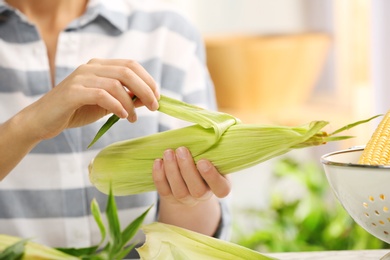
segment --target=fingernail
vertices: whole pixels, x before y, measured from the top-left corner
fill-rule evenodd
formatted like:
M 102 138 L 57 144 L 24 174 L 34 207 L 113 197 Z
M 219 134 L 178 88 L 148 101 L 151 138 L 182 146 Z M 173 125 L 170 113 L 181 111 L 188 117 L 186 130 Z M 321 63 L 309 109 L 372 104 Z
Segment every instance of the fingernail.
M 128 113 L 124 108 L 121 113 L 121 116 L 119 117 L 124 118 L 126 118 L 130 115 Z
M 197 167 L 199 171 L 204 172 L 208 172 L 206 171 L 210 170 L 211 166 L 210 162 L 209 162 L 205 160 L 201 160 L 197 163 Z
M 157 99 L 159 100 L 160 98 L 160 94 L 158 90 L 157 89 L 154 93 Z
M 162 160 L 160 159 L 156 159 L 154 162 L 153 168 L 156 170 L 158 170 L 162 169 Z
M 176 149 L 176 153 L 179 158 L 185 160 L 183 159 L 187 159 L 188 158 L 188 154 L 187 149 L 183 147 L 180 147 Z
M 166 160 L 173 161 L 174 159 L 174 154 L 173 150 L 169 149 L 165 151 L 164 152 L 164 160 Z
M 154 101 L 153 102 L 151 108 L 152 111 L 154 111 L 158 109 L 159 108 L 159 104 L 157 100 L 156 100 Z
M 131 118 L 131 122 L 136 122 L 137 120 L 137 115 L 138 114 L 134 113 Z

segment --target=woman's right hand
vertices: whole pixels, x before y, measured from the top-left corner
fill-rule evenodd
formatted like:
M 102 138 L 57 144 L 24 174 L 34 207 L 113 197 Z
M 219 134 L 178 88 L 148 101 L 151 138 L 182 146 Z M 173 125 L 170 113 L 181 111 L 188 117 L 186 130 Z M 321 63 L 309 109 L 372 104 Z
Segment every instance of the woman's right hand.
M 126 118 L 131 122 L 137 121 L 135 107 L 145 105 L 148 109 L 153 111 L 158 109 L 158 105 L 159 93 L 155 81 L 140 64 L 132 60 L 106 59 L 94 59 L 85 64 L 81 65 L 77 69 L 45 95 L 33 104 L 25 108 L 22 112 L 27 120 L 32 119 L 30 123 L 30 133 L 34 135 L 41 140 L 54 137 L 67 128 L 78 127 L 91 123 L 110 113 L 114 113 L 121 118 Z M 131 101 L 134 94 L 137 98 L 135 102 Z
M 136 120 L 135 107 L 144 105 L 152 111 L 158 109 L 159 94 L 156 84 L 152 78 L 141 65 L 134 61 L 114 59 L 110 60 L 94 59 L 85 64 L 80 66 L 59 84 L 38 100 L 25 108 L 5 122 L 0 124 L 0 181 L 19 163 L 22 158 L 42 140 L 55 137 L 67 128 L 78 127 L 91 123 L 110 113 L 114 113 L 121 118 L 127 118 L 131 123 Z M 137 97 L 136 101 L 132 102 L 133 95 Z

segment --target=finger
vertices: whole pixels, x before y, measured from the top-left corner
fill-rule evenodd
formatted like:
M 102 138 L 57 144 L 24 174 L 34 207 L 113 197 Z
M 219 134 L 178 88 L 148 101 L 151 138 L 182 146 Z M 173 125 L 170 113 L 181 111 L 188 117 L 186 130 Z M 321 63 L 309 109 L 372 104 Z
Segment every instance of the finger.
M 135 109 L 135 105 L 132 101 L 131 97 L 126 89 L 123 87 L 121 82 L 115 79 L 93 76 L 95 77 L 89 77 L 88 81 L 86 84 L 87 88 L 88 86 L 100 88 L 105 90 L 119 101 L 128 113 L 127 119 L 131 122 L 135 122 L 137 119 L 137 117 Z
M 137 99 L 141 100 L 142 104 L 143 104 L 153 111 L 158 109 L 158 102 L 152 91 L 149 87 L 135 72 L 130 69 L 126 67 L 114 66 L 101 66 L 93 68 L 97 76 L 110 78 L 119 80 L 123 86 L 130 90 L 133 94 L 137 96 Z
M 230 192 L 231 188 L 231 184 L 229 180 L 224 176 L 218 172 L 218 170 L 214 167 L 212 163 L 207 160 L 202 159 L 198 161 L 197 166 L 197 170 L 198 168 L 199 172 L 210 188 L 215 195 L 220 198 L 226 197 Z
M 97 88 L 81 88 L 74 97 L 73 101 L 74 100 L 78 107 L 76 109 L 84 105 L 97 105 L 115 114 L 121 118 L 125 118 L 129 117 L 129 115 L 120 102 L 110 94 L 106 90 Z
M 135 111 L 135 105 L 132 101 L 127 90 L 123 86 L 120 80 L 114 78 L 99 76 L 95 74 L 101 74 L 102 66 L 95 64 L 85 64 L 80 66 L 64 81 L 71 81 L 67 84 L 76 87 L 83 87 L 87 89 L 87 91 L 98 88 L 106 91 L 112 96 L 120 102 L 122 106 L 127 112 L 128 116 L 127 115 L 128 120 L 132 122 L 136 121 L 137 117 Z M 112 112 L 123 118 L 123 117 L 113 110 L 106 109 L 110 112 Z M 104 96 L 94 90 L 93 95 L 97 95 Z M 107 109 L 107 106 L 103 107 Z M 116 106 L 115 104 L 112 106 Z
M 177 200 L 184 204 L 193 205 L 197 203 L 195 199 L 191 195 L 185 182 L 182 177 L 180 170 L 177 163 L 175 154 L 172 149 L 169 149 L 164 152 L 163 158 L 164 170 L 173 195 Z
M 139 76 L 152 90 L 155 94 L 156 98 L 159 98 L 159 93 L 157 87 L 157 85 L 153 78 L 145 69 L 145 68 L 135 61 L 126 59 L 93 59 L 88 63 L 95 64 L 110 65 L 125 66 L 131 69 L 136 72 Z
M 89 64 L 96 64 L 103 65 L 103 67 L 116 67 L 116 71 L 114 72 L 106 70 L 102 72 L 108 72 L 111 74 L 105 74 L 106 76 L 113 77 L 119 80 L 132 92 L 141 100 L 143 104 L 147 106 L 151 110 L 156 110 L 158 107 L 159 91 L 158 93 L 157 85 L 154 80 L 148 72 L 138 63 L 134 61 L 130 60 L 119 59 L 109 60 L 100 60 L 94 59 L 89 62 Z
M 154 162 L 152 175 L 154 183 L 155 183 L 156 189 L 160 196 L 165 197 L 171 196 L 172 194 L 171 189 L 165 174 L 163 166 L 163 162 L 162 159 L 156 159 Z
M 193 197 L 200 200 L 204 200 L 208 199 L 212 195 L 209 188 L 207 184 L 199 173 L 197 169 L 191 154 L 189 150 L 185 147 L 179 147 L 176 151 L 176 155 L 178 163 L 180 169 L 182 174 L 182 178 L 183 178 L 190 193 Z

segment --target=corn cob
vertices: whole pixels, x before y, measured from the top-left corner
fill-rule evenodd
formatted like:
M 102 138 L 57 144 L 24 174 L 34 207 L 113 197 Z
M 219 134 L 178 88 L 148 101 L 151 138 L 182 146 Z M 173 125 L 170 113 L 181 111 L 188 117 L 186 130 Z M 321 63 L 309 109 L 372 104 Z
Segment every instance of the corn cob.
M 321 129 L 328 125 L 327 121 L 314 121 L 306 125 L 295 127 L 271 126 L 252 124 L 242 124 L 240 120 L 228 114 L 202 109 L 161 95 L 159 111 L 174 117 L 191 122 L 196 124 L 184 128 L 167 131 L 140 138 L 114 143 L 101 150 L 89 165 L 89 174 L 90 180 L 101 192 L 108 193 L 111 183 L 114 195 L 130 195 L 155 190 L 152 175 L 152 166 L 155 159 L 160 157 L 167 148 L 175 149 L 181 146 L 186 146 L 191 152 L 195 161 L 205 158 L 211 161 L 217 168 L 221 174 L 227 174 L 247 168 L 282 154 L 286 153 L 290 150 L 323 144 L 327 142 L 350 138 L 350 136 L 330 136 L 341 131 L 340 129 L 329 135 Z M 341 129 L 347 129 L 353 126 L 349 125 Z
M 375 130 L 372 136 L 369 140 L 362 154 L 359 159 L 358 164 L 377 165 L 390 165 L 390 111 L 388 111 L 383 118 Z
M 146 242 L 139 248 L 137 250 L 142 260 L 150 259 L 173 260 L 177 259 L 186 260 L 196 259 L 209 260 L 231 259 L 240 260 L 254 259 L 263 260 L 268 260 L 275 259 L 260 253 L 238 245 L 233 243 L 221 240 L 171 225 L 156 222 L 142 227 L 142 229 L 146 236 Z

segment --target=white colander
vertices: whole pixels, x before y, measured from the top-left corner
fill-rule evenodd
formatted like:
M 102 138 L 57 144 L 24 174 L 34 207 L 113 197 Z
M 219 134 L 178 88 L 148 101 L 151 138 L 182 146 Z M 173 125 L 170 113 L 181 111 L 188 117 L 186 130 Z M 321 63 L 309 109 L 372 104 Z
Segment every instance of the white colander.
M 371 234 L 376 237 L 390 244 L 390 166 L 375 166 L 361 165 L 357 164 L 364 147 L 355 147 L 346 150 L 338 151 L 321 156 L 321 161 L 324 167 L 327 179 L 336 196 L 345 209 L 354 220 L 358 224 Z

